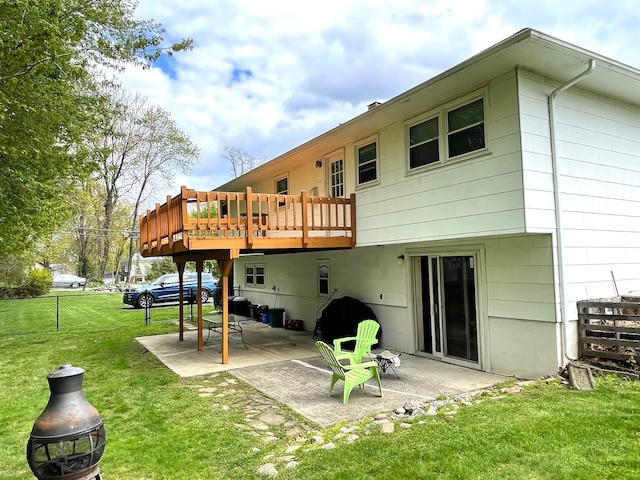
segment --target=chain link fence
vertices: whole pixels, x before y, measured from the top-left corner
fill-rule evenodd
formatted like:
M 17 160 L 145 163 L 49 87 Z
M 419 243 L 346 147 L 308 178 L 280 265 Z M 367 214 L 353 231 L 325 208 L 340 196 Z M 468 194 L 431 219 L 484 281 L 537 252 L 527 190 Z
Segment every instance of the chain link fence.
M 0 299 L 0 336 L 30 333 L 117 328 L 152 323 L 177 321 L 179 317 L 179 309 L 177 303 L 155 305 L 147 309 L 139 309 L 123 304 L 121 292 L 70 292 L 25 299 Z M 188 304 L 184 305 L 186 321 L 195 313 L 195 306 Z M 213 308 L 210 301 L 204 308 Z

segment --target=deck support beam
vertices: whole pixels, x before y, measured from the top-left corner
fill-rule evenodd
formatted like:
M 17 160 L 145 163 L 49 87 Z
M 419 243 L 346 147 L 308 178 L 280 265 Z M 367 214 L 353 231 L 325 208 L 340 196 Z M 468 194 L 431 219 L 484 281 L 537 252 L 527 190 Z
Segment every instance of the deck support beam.
M 219 259 L 218 263 L 222 278 L 222 284 L 223 288 L 222 293 L 222 312 L 223 310 L 221 347 L 222 355 L 222 364 L 228 364 L 229 348 L 229 329 L 228 325 L 229 315 L 229 304 L 228 300 L 229 292 L 229 277 L 233 264 L 233 258 L 227 259 Z

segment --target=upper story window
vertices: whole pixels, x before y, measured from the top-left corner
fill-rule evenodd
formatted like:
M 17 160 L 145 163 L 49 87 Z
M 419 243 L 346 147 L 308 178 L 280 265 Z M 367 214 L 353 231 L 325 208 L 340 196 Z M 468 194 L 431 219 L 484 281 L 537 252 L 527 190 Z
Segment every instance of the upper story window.
M 414 122 L 408 126 L 408 170 L 412 170 L 431 165 L 441 164 L 449 160 L 474 152 L 483 150 L 487 148 L 485 121 L 485 97 L 477 98 L 475 100 L 455 108 L 449 108 L 445 106 L 437 112 L 422 116 L 418 122 Z
M 288 178 L 289 177 L 285 176 L 276 180 L 276 194 L 281 195 L 286 195 L 289 193 L 288 182 Z M 285 202 L 281 201 L 279 201 L 277 206 L 281 207 L 285 205 Z
M 481 98 L 468 104 L 450 111 L 447 114 L 448 157 L 453 158 L 474 151 L 484 149 L 486 145 L 485 138 L 484 109 L 484 99 Z
M 331 197 L 340 197 L 344 196 L 344 161 L 341 157 L 340 159 L 330 162 L 330 181 Z
M 439 126 L 438 117 L 434 117 L 409 128 L 409 165 L 411 169 L 438 162 L 440 158 L 439 151 Z
M 376 181 L 378 178 L 378 149 L 377 140 L 369 140 L 356 146 L 357 173 L 358 185 L 361 185 Z
M 289 193 L 288 184 L 288 177 L 285 176 L 277 180 L 276 181 L 276 193 L 279 194 L 287 194 Z

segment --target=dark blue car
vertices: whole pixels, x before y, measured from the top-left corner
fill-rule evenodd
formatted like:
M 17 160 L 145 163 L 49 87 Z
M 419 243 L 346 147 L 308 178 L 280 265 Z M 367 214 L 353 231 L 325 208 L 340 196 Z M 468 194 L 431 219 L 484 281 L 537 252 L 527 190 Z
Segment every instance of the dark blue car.
M 179 278 L 178 274 L 168 274 L 160 277 L 149 284 L 129 287 L 123 296 L 123 303 L 139 308 L 149 308 L 153 303 L 170 302 L 174 302 L 179 300 Z M 197 274 L 193 272 L 185 272 L 183 276 L 183 293 L 185 301 L 190 301 L 194 300 L 197 293 Z M 202 302 L 206 303 L 210 297 L 214 296 L 217 286 L 215 279 L 210 273 L 202 273 Z

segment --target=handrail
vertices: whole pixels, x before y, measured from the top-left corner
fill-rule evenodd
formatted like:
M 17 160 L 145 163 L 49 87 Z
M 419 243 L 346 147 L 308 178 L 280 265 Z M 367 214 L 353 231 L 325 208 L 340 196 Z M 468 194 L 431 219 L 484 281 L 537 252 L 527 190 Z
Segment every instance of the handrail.
M 303 248 L 310 246 L 341 247 L 355 247 L 355 195 L 345 198 L 310 196 L 304 191 L 299 195 L 254 193 L 249 186 L 245 192 L 221 192 L 217 191 L 201 192 L 182 187 L 180 194 L 174 197 L 167 196 L 167 201 L 140 217 L 140 247 L 142 255 L 163 252 L 225 248 L 283 248 L 288 245 Z

